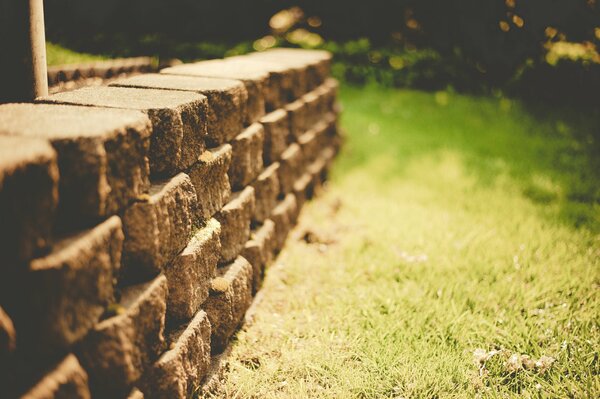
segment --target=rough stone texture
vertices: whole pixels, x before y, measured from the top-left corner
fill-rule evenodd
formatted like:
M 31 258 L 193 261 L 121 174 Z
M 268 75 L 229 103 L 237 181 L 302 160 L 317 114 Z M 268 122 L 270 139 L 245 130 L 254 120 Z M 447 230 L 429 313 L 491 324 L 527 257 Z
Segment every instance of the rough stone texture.
M 186 246 L 193 228 L 197 221 L 197 195 L 188 175 L 181 173 L 171 179 L 152 185 L 148 196 L 126 209 L 123 215 L 123 224 L 125 236 L 125 241 L 123 249 L 123 263 L 122 278 L 128 281 L 141 281 L 146 278 L 154 276 Z
M 304 173 L 300 178 L 295 181 L 293 188 L 293 192 L 296 198 L 297 206 L 300 210 L 304 204 L 306 200 L 311 198 L 313 194 L 313 176 L 309 173 Z
M 275 247 L 275 225 L 272 220 L 268 219 L 260 226 L 251 232 L 250 239 L 246 244 L 241 254 L 253 266 L 253 295 L 259 290 L 263 280 L 265 269 L 271 262 L 273 258 L 273 254 Z
M 278 176 L 279 164 L 278 162 L 272 164 L 264 170 L 252 184 L 251 184 L 255 191 L 255 197 L 256 201 L 254 214 L 252 220 L 255 222 L 261 223 L 268 218 L 272 210 L 275 206 L 277 202 L 277 198 L 280 191 Z
M 246 87 L 248 98 L 245 109 L 245 123 L 248 125 L 258 121 L 265 113 L 265 106 L 264 93 L 266 84 L 269 77 L 269 73 L 263 69 L 255 68 L 250 68 L 239 63 L 234 60 L 220 59 L 180 65 L 161 70 L 162 74 L 182 75 L 234 79 L 242 81 Z
M 39 356 L 54 354 L 80 340 L 97 322 L 107 306 L 114 301 L 114 290 L 115 280 L 120 266 L 123 237 L 121 221 L 116 215 L 97 226 L 57 242 L 51 253 L 44 257 L 32 260 L 11 288 L 14 292 L 10 294 L 7 310 L 12 316 L 19 339 L 19 350 Z
M 208 133 L 207 141 L 210 146 L 220 145 L 233 139 L 243 129 L 245 107 L 248 100 L 248 94 L 243 83 L 237 80 L 162 74 L 144 74 L 112 82 L 110 86 L 164 89 L 173 90 L 192 91 L 205 95 L 208 99 L 207 129 Z
M 336 152 L 334 147 L 330 147 L 323 149 L 315 161 L 310 164 L 307 168 L 307 172 L 312 176 L 312 182 L 311 184 L 313 192 L 318 191 L 327 177 L 328 171 L 335 156 Z
M 288 234 L 292 228 L 296 220 L 298 211 L 295 195 L 290 193 L 282 200 L 279 203 L 272 212 L 271 219 L 275 225 L 274 252 L 278 252 L 282 249 Z
M 167 312 L 168 318 L 172 320 L 190 320 L 198 310 L 201 304 L 208 298 L 210 283 L 215 274 L 221 248 L 219 236 L 221 232 L 220 223 L 215 219 L 210 219 L 205 227 L 198 230 L 186 247 L 164 271 L 168 281 L 169 290 Z
M 273 250 L 277 253 L 282 249 L 288 234 L 294 225 L 296 216 L 298 212 L 298 206 L 296 202 L 296 197 L 292 193 L 286 195 L 284 199 L 279 202 L 271 214 L 271 219 L 275 225 L 275 237 L 273 240 Z
M 278 170 L 278 175 L 280 187 L 280 193 L 284 195 L 290 192 L 293 188 L 293 184 L 302 172 L 303 161 L 301 147 L 297 144 L 293 142 L 285 151 L 282 155 L 280 162 L 280 166 Z
M 147 158 L 150 141 L 151 125 L 147 116 L 139 111 L 44 104 L 6 104 L 0 106 L 0 135 L 10 135 L 41 138 L 49 140 L 57 153 L 60 176 L 60 192 L 59 212 L 65 216 L 61 222 L 68 223 L 100 218 L 116 213 L 133 199 L 147 190 L 149 186 L 149 167 Z
M 51 233 L 58 201 L 58 180 L 59 176 L 55 150 L 48 143 L 42 140 L 16 137 L 8 137 L 0 136 L 0 262 L 5 268 L 13 262 L 28 260 L 49 245 Z
M 264 93 L 266 110 L 271 111 L 280 108 L 290 101 L 292 101 L 300 96 L 304 93 L 306 86 L 306 82 L 302 79 L 305 77 L 303 68 L 276 62 L 246 54 L 246 55 L 237 56 L 226 58 L 227 61 L 234 61 L 246 69 L 250 68 L 268 72 L 269 76 L 266 82 Z
M 188 171 L 190 179 L 195 187 L 198 201 L 198 215 L 203 220 L 207 220 L 220 210 L 228 200 L 231 194 L 231 187 L 228 172 L 231 164 L 232 156 L 232 148 L 230 144 L 225 144 L 217 148 L 206 150 L 200 157 L 197 163 L 192 166 Z
M 207 133 L 206 117 L 208 112 L 208 102 L 206 97 L 196 93 L 168 90 L 143 89 L 99 86 L 84 88 L 77 90 L 55 94 L 38 100 L 43 102 L 130 109 L 142 111 L 148 114 L 153 126 L 150 148 L 150 165 L 152 174 L 170 176 L 192 165 L 204 149 L 204 143 Z
M 5 312 L 1 306 L 0 308 L 0 359 L 9 353 L 14 351 L 16 346 L 16 334 L 13 323 L 10 317 Z
M 21 396 L 21 399 L 88 399 L 91 397 L 88 385 L 88 375 L 82 367 L 77 359 L 73 354 L 69 354 L 52 369 L 34 386 Z
M 212 331 L 211 342 L 211 346 L 213 353 L 218 353 L 224 349 L 228 341 L 242 321 L 244 315 L 252 300 L 252 284 L 253 268 L 245 258 L 238 256 L 233 263 L 218 270 L 218 276 L 215 280 L 219 279 L 219 283 L 213 282 L 211 293 L 203 308 L 206 312 L 210 321 Z
M 332 112 L 336 107 L 336 100 L 338 96 L 339 87 L 339 83 L 336 79 L 332 78 L 327 78 L 322 86 L 326 89 L 323 93 L 324 109 L 328 112 Z
M 303 162 L 304 164 L 308 164 L 314 160 L 318 154 L 320 150 L 320 134 L 324 134 L 324 129 L 326 126 L 321 125 L 316 128 L 310 129 L 306 131 L 303 135 L 298 138 L 298 143 L 301 147 Z
M 263 126 L 265 134 L 263 153 L 264 164 L 267 165 L 280 159 L 281 155 L 286 148 L 288 141 L 290 138 L 290 127 L 287 112 L 283 109 L 279 109 L 264 116 L 260 121 Z
M 251 219 L 254 212 L 255 204 L 255 195 L 253 187 L 246 187 L 244 190 L 234 193 L 230 201 L 215 217 L 221 223 L 221 233 L 220 235 L 221 249 L 220 263 L 226 263 L 235 259 L 242 249 L 249 237 Z
M 281 64 L 290 67 L 298 68 L 302 71 L 304 84 L 303 93 L 313 89 L 323 83 L 330 73 L 332 56 L 329 52 L 321 50 L 314 50 L 279 48 L 256 53 L 253 53 L 248 56 L 272 62 Z
M 126 396 L 152 363 L 165 348 L 164 330 L 167 294 L 167 279 L 161 275 L 150 282 L 129 287 L 123 291 L 119 305 L 113 305 L 116 315 L 103 320 L 92 329 L 80 346 L 80 359 L 90 377 L 90 386 L 94 397 L 116 398 Z
M 232 141 L 233 153 L 232 161 L 229 170 L 229 177 L 232 188 L 238 190 L 247 185 L 256 178 L 263 168 L 263 158 L 264 130 L 261 124 L 255 123 L 250 126 L 240 134 Z
M 147 397 L 159 399 L 185 399 L 190 398 L 204 376 L 210 365 L 211 353 L 210 345 L 211 337 L 211 326 L 207 314 L 203 311 L 199 311 L 189 325 L 171 334 L 171 346 L 148 371 L 141 381 L 140 385 Z
M 303 99 L 299 99 L 285 106 L 285 109 L 288 114 L 289 125 L 290 129 L 290 137 L 294 140 L 301 136 L 309 127 L 308 122 L 308 118 L 307 113 L 308 109 Z
M 305 117 L 304 126 L 306 130 L 311 127 L 316 123 L 323 117 L 324 113 L 321 112 L 321 98 L 318 90 L 316 89 L 302 96 L 302 100 L 304 103 L 305 109 L 304 113 Z

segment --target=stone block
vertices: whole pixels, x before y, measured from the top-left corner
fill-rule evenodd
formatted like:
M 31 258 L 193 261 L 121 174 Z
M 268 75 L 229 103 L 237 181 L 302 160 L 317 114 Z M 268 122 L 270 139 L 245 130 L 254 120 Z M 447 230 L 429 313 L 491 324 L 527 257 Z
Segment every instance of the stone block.
M 9 289 L 7 304 L 7 310 L 12 316 L 19 339 L 17 343 L 20 353 L 33 354 L 37 357 L 49 356 L 60 352 L 82 339 L 86 334 L 98 321 L 108 305 L 113 302 L 116 280 L 120 265 L 123 240 L 121 221 L 118 216 L 113 216 L 102 223 L 90 229 L 60 240 L 53 247 L 52 252 L 43 257 L 32 260 L 24 271 L 17 276 Z
M 163 351 L 165 347 L 164 329 L 168 286 L 166 278 L 161 275 L 150 282 L 132 286 L 123 290 L 120 303 L 112 306 L 115 315 L 104 319 L 94 327 L 79 346 L 79 357 L 82 364 L 89 374 L 91 391 L 95 397 L 117 398 L 126 396 Z
M 303 161 L 301 148 L 297 143 L 293 143 L 283 152 L 280 162 L 280 166 L 278 170 L 278 175 L 280 187 L 280 192 L 283 196 L 288 193 L 293 189 L 293 185 L 295 181 L 301 174 L 303 170 Z
M 203 307 L 210 321 L 211 327 L 211 346 L 213 353 L 221 352 L 226 346 L 231 337 L 241 323 L 245 313 L 252 301 L 252 282 L 253 270 L 251 265 L 245 258 L 238 256 L 234 262 L 218 270 L 218 276 L 213 281 L 210 295 Z
M 321 50 L 289 49 L 291 48 L 277 48 L 257 53 L 253 53 L 248 56 L 259 58 L 267 61 L 301 69 L 303 74 L 304 88 L 303 94 L 317 87 L 325 81 L 330 74 L 332 56 L 329 52 Z
M 42 140 L 17 137 L 10 137 L 0 136 L 0 264 L 7 266 L 11 263 L 28 260 L 49 246 L 58 200 L 58 185 L 59 177 L 56 154 L 51 145 Z
M 84 88 L 68 92 L 63 92 L 39 99 L 40 102 L 92 106 L 114 108 L 132 109 L 145 112 L 149 117 L 153 125 L 150 146 L 150 167 L 153 175 L 160 175 L 171 176 L 195 163 L 204 148 L 207 131 L 207 124 L 208 102 L 206 97 L 197 93 L 169 90 L 147 89 L 99 86 Z
M 321 149 L 319 139 L 320 137 L 319 132 L 324 133 L 323 127 L 316 127 L 319 129 L 310 129 L 306 131 L 303 135 L 298 138 L 298 143 L 301 149 L 303 161 L 304 164 L 307 164 L 313 161 L 318 156 Z
M 327 78 L 323 84 L 323 88 L 325 89 L 322 93 L 323 98 L 322 98 L 324 109 L 328 112 L 332 112 L 335 110 L 339 89 L 339 83 L 336 79 L 332 78 Z
M 81 366 L 78 360 L 73 354 L 69 354 L 58 363 L 31 388 L 19 398 L 24 399 L 88 399 L 91 397 L 88 383 L 88 376 L 85 370 Z
M 226 58 L 229 62 L 233 61 L 238 63 L 241 67 L 257 69 L 268 72 L 269 76 L 266 82 L 264 94 L 265 98 L 265 105 L 268 112 L 282 107 L 287 103 L 296 99 L 304 93 L 306 89 L 305 74 L 305 68 L 272 61 L 261 57 L 259 52 Z
M 248 100 L 248 94 L 244 85 L 241 81 L 229 79 L 198 77 L 177 75 L 164 74 L 147 74 L 135 76 L 119 80 L 110 84 L 112 86 L 162 89 L 188 91 L 204 94 L 208 99 L 207 130 L 208 146 L 218 146 L 233 139 L 243 129 L 245 107 Z
M 150 141 L 151 125 L 147 116 L 140 111 L 59 105 L 37 104 L 6 104 L 0 106 L 0 135 L 6 135 L 41 138 L 49 141 L 57 152 L 60 178 L 59 203 L 60 222 L 69 225 L 106 217 L 117 212 L 127 205 L 135 198 L 149 189 L 149 173 L 148 154 Z
M 304 204 L 306 200 L 311 198 L 313 194 L 313 176 L 309 173 L 305 173 L 294 183 L 293 190 L 294 196 L 295 194 L 298 209 L 301 209 Z
M 249 184 L 259 175 L 263 168 L 263 158 L 264 130 L 261 124 L 255 123 L 250 126 L 246 129 L 233 140 L 231 144 L 233 149 L 232 161 L 229 170 L 229 177 L 232 188 L 238 190 Z
M 251 219 L 254 212 L 255 204 L 255 196 L 253 187 L 246 187 L 244 190 L 234 193 L 230 201 L 215 217 L 221 223 L 221 233 L 220 235 L 221 249 L 220 263 L 226 263 L 235 259 L 242 249 L 249 237 Z
M 305 131 L 309 129 L 315 124 L 321 120 L 324 115 L 321 111 L 321 99 L 318 90 L 314 90 L 302 96 L 302 100 L 305 108 L 304 113 L 305 117 L 304 124 Z
M 265 269 L 273 260 L 273 253 L 275 249 L 275 225 L 272 220 L 268 219 L 257 228 L 251 231 L 250 239 L 245 245 L 241 255 L 253 266 L 253 294 L 259 290 L 263 280 Z
M 228 61 L 225 59 L 211 60 L 179 65 L 161 70 L 162 74 L 193 76 L 233 79 L 242 81 L 246 88 L 248 96 L 247 97 L 245 120 L 247 125 L 258 121 L 265 113 L 265 103 L 264 94 L 267 81 L 269 77 L 269 73 L 263 69 L 257 68 L 251 68 L 234 61 Z
M 188 175 L 181 173 L 170 179 L 152 185 L 148 195 L 126 209 L 123 215 L 123 225 L 125 236 L 123 251 L 123 268 L 121 276 L 125 281 L 137 282 L 154 276 L 185 247 L 198 220 L 197 209 L 197 195 Z
M 287 148 L 287 144 L 290 139 L 290 127 L 287 112 L 283 109 L 279 109 L 266 115 L 260 119 L 260 122 L 263 126 L 265 134 L 263 153 L 263 160 L 265 165 L 268 165 L 279 160 L 283 151 Z
M 170 348 L 161 356 L 141 379 L 140 387 L 148 398 L 165 399 L 186 399 L 191 397 L 209 368 L 211 357 L 210 343 L 211 339 L 211 326 L 207 314 L 203 311 L 199 311 L 188 325 L 174 331 L 170 336 Z
M 221 249 L 219 236 L 221 232 L 220 223 L 215 219 L 210 219 L 207 224 L 196 232 L 186 247 L 174 260 L 171 264 L 165 267 L 165 273 L 168 283 L 169 291 L 167 307 L 167 315 L 170 320 L 187 320 L 191 319 L 208 297 L 209 293 L 210 282 L 215 275 Z
M 293 141 L 299 137 L 310 127 L 308 123 L 307 107 L 303 99 L 301 98 L 285 106 L 285 109 L 288 114 L 289 125 L 290 129 L 290 137 Z
M 219 147 L 206 150 L 200 157 L 197 163 L 192 166 L 188 172 L 197 194 L 198 206 L 198 215 L 203 220 L 208 220 L 226 204 L 231 194 L 231 187 L 228 172 L 231 164 L 232 154 L 232 148 L 230 144 L 225 144 Z
M 261 223 L 268 218 L 273 208 L 275 207 L 280 190 L 278 177 L 279 163 L 277 162 L 272 164 L 264 170 L 252 184 L 251 184 L 255 191 L 255 197 L 256 201 L 254 214 L 252 220 L 255 222 Z
M 274 222 L 275 226 L 274 251 L 276 252 L 280 251 L 283 247 L 288 234 L 296 223 L 298 212 L 295 194 L 289 193 L 283 200 L 282 199 L 274 209 L 271 216 L 271 220 Z

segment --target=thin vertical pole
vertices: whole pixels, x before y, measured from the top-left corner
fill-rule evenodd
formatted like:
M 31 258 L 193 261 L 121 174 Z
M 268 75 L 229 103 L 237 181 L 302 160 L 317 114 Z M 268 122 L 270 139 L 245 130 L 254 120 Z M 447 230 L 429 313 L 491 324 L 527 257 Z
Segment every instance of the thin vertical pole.
M 32 78 L 31 87 L 32 99 L 48 95 L 47 63 L 46 56 L 45 30 L 43 0 L 29 0 L 29 21 L 31 64 L 31 74 Z
M 48 93 L 43 0 L 0 0 L 0 103 L 7 102 L 29 102 Z

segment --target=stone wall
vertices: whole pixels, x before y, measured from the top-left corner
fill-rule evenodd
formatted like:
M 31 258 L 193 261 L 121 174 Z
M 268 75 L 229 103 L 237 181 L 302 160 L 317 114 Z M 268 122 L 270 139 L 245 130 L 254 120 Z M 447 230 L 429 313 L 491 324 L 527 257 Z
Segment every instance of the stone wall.
M 200 386 L 216 356 L 225 349 L 260 287 L 266 268 L 282 248 L 305 200 L 321 185 L 341 143 L 337 127 L 337 82 L 329 77 L 331 57 L 327 52 L 281 49 L 248 55 L 175 66 L 154 74 L 137 75 L 102 86 L 84 88 L 39 99 L 36 104 L 4 104 L 0 109 L 0 396 L 32 398 L 187 398 Z

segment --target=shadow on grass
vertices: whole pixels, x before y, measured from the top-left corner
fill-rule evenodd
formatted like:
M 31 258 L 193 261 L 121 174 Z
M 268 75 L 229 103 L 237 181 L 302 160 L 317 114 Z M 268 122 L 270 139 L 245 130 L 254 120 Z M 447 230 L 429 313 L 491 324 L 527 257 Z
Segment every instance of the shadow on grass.
M 386 183 L 406 172 L 407 163 L 416 157 L 433 156 L 444 149 L 459 153 L 480 185 L 493 184 L 499 176 L 508 174 L 526 197 L 544 207 L 558 209 L 558 219 L 572 227 L 588 229 L 594 233 L 600 233 L 600 112 L 582 111 L 541 106 L 527 106 L 519 102 L 505 98 L 477 97 L 444 92 L 428 93 L 410 90 L 399 90 L 376 87 L 342 87 L 341 98 L 344 109 L 342 124 L 349 136 L 343 154 L 336 167 L 336 176 L 342 176 L 380 156 L 386 156 L 394 160 L 385 171 L 372 177 Z

